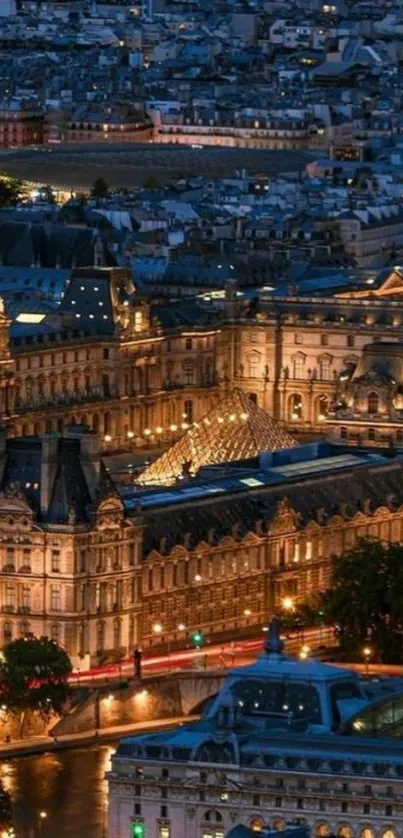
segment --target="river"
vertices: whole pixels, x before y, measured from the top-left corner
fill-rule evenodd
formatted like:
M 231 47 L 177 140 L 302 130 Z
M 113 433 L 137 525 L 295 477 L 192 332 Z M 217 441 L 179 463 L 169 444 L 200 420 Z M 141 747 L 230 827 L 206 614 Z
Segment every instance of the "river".
M 14 823 L 17 838 L 106 838 L 107 786 L 104 776 L 110 765 L 110 758 L 116 747 L 112 745 L 103 745 L 17 758 L 0 762 L 0 775 L 5 787 L 11 793 L 14 809 Z M 40 817 L 41 812 L 47 816 Z

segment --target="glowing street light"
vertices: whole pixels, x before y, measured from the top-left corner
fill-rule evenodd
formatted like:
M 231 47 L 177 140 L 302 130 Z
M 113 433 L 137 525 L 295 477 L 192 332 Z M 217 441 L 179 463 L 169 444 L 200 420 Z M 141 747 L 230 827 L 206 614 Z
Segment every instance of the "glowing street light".
M 244 610 L 244 616 L 247 617 L 251 616 L 251 610 L 247 608 L 245 609 Z
M 287 611 L 292 611 L 294 608 L 294 601 L 292 597 L 288 596 L 287 596 L 282 599 L 282 607 Z
M 363 647 L 362 652 L 364 658 L 366 669 L 366 673 L 368 676 L 369 672 L 369 665 L 370 659 L 372 656 L 372 648 L 368 646 L 364 646 L 366 647 Z
M 305 644 L 301 647 L 300 653 L 299 651 L 299 656 L 301 660 L 305 660 L 310 657 L 310 652 L 311 650 L 309 645 Z
M 155 623 L 153 626 L 153 632 L 156 634 L 162 634 L 163 630 L 162 624 L 160 623 Z
M 179 623 L 177 629 L 178 627 L 178 631 L 185 631 L 186 629 L 186 627 L 184 623 Z

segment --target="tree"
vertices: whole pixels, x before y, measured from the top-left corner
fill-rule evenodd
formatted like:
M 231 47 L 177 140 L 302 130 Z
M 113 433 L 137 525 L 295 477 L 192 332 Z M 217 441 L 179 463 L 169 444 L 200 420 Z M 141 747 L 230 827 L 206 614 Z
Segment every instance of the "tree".
M 24 185 L 20 180 L 10 177 L 4 173 L 0 173 L 0 207 L 13 206 L 17 204 L 22 198 L 26 198 L 27 194 Z
M 336 557 L 333 561 L 331 585 L 326 597 L 325 612 L 325 622 L 338 625 L 340 645 L 343 653 L 348 658 L 362 659 L 364 646 L 370 644 L 374 654 L 385 663 L 401 663 L 403 658 L 403 614 L 402 601 L 403 579 L 403 544 L 385 544 L 379 541 L 367 538 L 360 539 L 352 549 L 340 557 Z
M 324 611 L 325 607 L 325 601 L 323 593 L 319 593 L 312 596 L 304 602 L 295 604 L 292 608 L 288 603 L 281 608 L 279 614 L 282 629 L 286 631 L 302 631 L 303 629 L 323 625 L 325 617 Z M 285 598 L 290 600 L 292 603 L 292 598 Z
M 8 838 L 12 838 L 15 834 L 12 825 L 12 812 L 11 797 L 0 781 L 0 835 L 4 835 Z
M 98 177 L 94 182 L 91 191 L 91 196 L 97 198 L 105 198 L 109 193 L 109 187 L 106 181 L 103 177 Z
M 146 178 L 145 179 L 142 184 L 143 188 L 148 190 L 161 189 L 161 183 L 158 179 L 151 175 Z
M 21 717 L 20 734 L 22 738 L 26 711 L 36 711 L 45 719 L 49 719 L 53 713 L 60 713 L 68 695 L 68 676 L 73 668 L 66 651 L 55 642 L 46 637 L 35 638 L 32 634 L 9 643 L 4 649 L 1 667 L 2 700 L 9 710 Z

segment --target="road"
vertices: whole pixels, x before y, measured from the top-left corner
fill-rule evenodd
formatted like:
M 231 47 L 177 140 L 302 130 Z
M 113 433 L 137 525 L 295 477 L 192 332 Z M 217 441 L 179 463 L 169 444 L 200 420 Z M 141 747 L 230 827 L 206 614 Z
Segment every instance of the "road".
M 202 649 L 196 650 L 188 648 L 161 652 L 156 654 L 151 651 L 144 653 L 142 667 L 144 675 L 160 674 L 164 672 L 200 668 L 212 669 L 245 664 L 255 659 L 257 654 L 263 650 L 263 640 L 261 636 L 233 642 L 226 642 L 218 644 L 207 644 Z M 95 683 L 122 679 L 133 674 L 133 659 L 127 659 L 118 664 L 111 664 L 84 671 L 75 671 L 69 679 L 72 684 L 87 682 Z M 295 633 L 286 640 L 286 649 L 288 653 L 298 654 L 303 646 L 313 648 L 326 644 L 332 636 L 332 631 L 326 628 L 322 629 L 307 629 L 302 633 Z

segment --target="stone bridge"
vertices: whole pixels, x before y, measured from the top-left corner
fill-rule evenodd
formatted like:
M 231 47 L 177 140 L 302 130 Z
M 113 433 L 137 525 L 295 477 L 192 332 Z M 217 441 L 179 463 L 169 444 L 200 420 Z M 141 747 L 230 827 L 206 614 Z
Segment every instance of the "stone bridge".
M 58 735 L 82 732 L 134 724 L 141 722 L 173 719 L 178 717 L 199 715 L 207 704 L 219 691 L 226 675 L 226 670 L 181 672 L 145 678 L 140 681 L 134 681 L 128 685 L 115 685 L 91 690 L 88 695 L 80 699 L 72 711 L 61 719 L 53 730 Z

